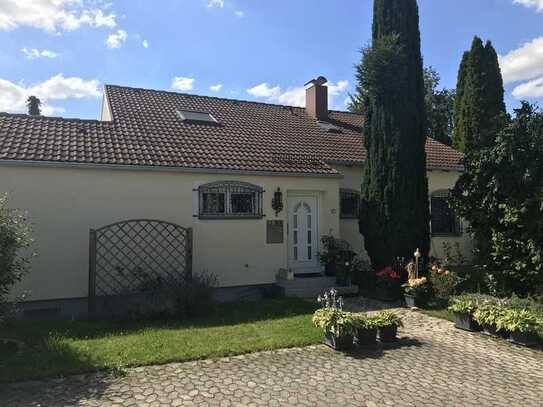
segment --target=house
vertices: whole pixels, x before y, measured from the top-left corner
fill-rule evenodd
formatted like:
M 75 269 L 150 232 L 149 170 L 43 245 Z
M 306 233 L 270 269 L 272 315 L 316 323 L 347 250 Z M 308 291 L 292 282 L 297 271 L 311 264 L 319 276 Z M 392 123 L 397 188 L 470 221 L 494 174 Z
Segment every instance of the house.
M 9 193 L 11 206 L 26 210 L 34 227 L 37 255 L 32 264 L 32 271 L 16 289 L 30 291 L 29 304 L 38 309 L 52 309 L 62 313 L 85 314 L 89 292 L 89 262 L 94 263 L 89 248 L 89 231 L 124 220 L 147 219 L 164 221 L 190 229 L 192 244 L 190 266 L 194 272 L 206 270 L 214 274 L 223 292 L 239 293 L 248 288 L 273 284 L 280 269 L 292 269 L 296 274 L 319 273 L 321 269 L 318 257 L 321 236 L 328 234 L 344 239 L 358 252 L 363 252 L 363 239 L 358 231 L 357 214 L 364 152 L 361 115 L 329 110 L 326 79 L 320 77 L 306 84 L 306 108 L 106 85 L 100 120 L 80 120 L 8 114 L 0 114 L 0 191 Z M 467 254 L 470 244 L 447 207 L 445 199 L 462 170 L 462 154 L 428 137 L 426 145 L 428 175 L 432 214 L 432 255 L 442 256 L 442 242 L 458 242 Z

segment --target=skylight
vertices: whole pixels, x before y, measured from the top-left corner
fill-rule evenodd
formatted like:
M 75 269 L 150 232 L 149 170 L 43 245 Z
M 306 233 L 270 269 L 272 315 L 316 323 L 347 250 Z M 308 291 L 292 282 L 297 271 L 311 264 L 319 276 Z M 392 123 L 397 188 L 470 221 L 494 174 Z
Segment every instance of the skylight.
M 181 120 L 185 122 L 212 123 L 219 123 L 210 113 L 204 112 L 193 111 L 181 110 L 177 110 L 177 113 Z

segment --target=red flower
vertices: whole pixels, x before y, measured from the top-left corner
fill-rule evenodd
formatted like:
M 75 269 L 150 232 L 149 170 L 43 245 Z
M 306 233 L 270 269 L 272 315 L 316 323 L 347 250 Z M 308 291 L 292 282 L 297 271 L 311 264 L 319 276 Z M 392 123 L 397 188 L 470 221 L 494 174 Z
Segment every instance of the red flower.
M 382 270 L 377 273 L 376 272 L 377 277 L 384 278 L 396 279 L 400 279 L 400 276 L 398 272 L 394 271 L 392 267 L 388 266 L 389 267 L 386 267 Z

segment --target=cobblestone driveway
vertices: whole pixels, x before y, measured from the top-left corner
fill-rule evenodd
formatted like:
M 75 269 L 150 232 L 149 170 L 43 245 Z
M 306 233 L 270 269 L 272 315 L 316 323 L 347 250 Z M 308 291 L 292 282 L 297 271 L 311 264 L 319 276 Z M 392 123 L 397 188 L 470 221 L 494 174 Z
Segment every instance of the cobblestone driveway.
M 353 355 L 344 355 L 320 346 L 260 353 L 223 359 L 130 369 L 124 378 L 107 378 L 94 375 L 85 375 L 59 380 L 16 384 L 0 387 L 0 406 L 66 406 L 70 405 L 101 406 L 235 406 L 282 406 L 289 405 L 312 406 L 514 406 L 543 406 L 543 352 L 521 348 L 499 340 L 454 329 L 451 323 L 429 317 L 413 311 L 401 310 L 405 317 L 406 328 L 400 331 L 401 341 L 392 346 L 378 347 L 369 352 Z

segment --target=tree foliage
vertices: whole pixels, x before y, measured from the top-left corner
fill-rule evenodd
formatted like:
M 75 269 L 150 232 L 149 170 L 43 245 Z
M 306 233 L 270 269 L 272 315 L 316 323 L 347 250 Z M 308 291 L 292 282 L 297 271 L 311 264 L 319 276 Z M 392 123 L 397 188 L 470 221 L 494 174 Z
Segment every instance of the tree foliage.
M 472 44 L 471 50 L 464 53 L 459 71 L 454 109 L 454 121 L 453 146 L 457 149 L 466 153 L 492 144 L 496 135 L 503 126 L 506 109 L 504 101 L 504 92 L 503 81 L 496 51 L 489 40 L 485 46 L 479 37 L 475 37 Z
M 8 207 L 7 196 L 0 196 L 0 324 L 3 321 L 9 300 L 8 295 L 12 287 L 21 280 L 24 275 L 28 270 L 28 263 L 29 257 L 26 251 L 30 246 L 32 241 L 30 228 L 23 214 Z
M 451 145 L 452 141 L 454 103 L 455 95 L 455 90 L 444 88 L 439 90 L 440 76 L 432 67 L 425 67 L 424 72 L 425 105 L 427 122 L 427 128 L 426 135 L 447 145 Z M 356 72 L 357 84 L 355 93 L 349 95 L 348 109 L 352 112 L 362 114 L 363 112 L 363 102 L 365 91 L 362 86 L 364 73 L 363 62 L 355 66 Z M 365 53 L 362 49 L 362 60 L 364 57 Z
M 28 110 L 28 114 L 34 116 L 40 116 L 41 112 L 40 107 L 41 107 L 41 103 L 40 99 L 35 96 L 29 96 L 26 103 Z
M 358 72 L 362 112 L 365 117 L 364 128 L 364 140 L 367 153 L 362 183 L 362 207 L 360 219 L 360 231 L 365 237 L 365 245 L 374 266 L 379 267 L 390 265 L 395 256 L 410 257 L 418 246 L 427 255 L 429 248 L 429 217 L 425 146 L 426 130 L 423 71 L 421 54 L 418 9 L 416 0 L 374 0 L 373 44 L 362 51 L 363 59 Z
M 426 115 L 428 127 L 427 136 L 431 137 L 447 145 L 451 145 L 452 141 L 454 103 L 455 97 L 455 91 L 448 88 L 438 89 L 441 79 L 438 73 L 431 67 L 425 67 L 424 72 L 425 96 Z
M 476 234 L 488 231 L 489 239 L 489 246 L 482 259 L 488 272 L 493 275 L 504 294 L 515 292 L 520 295 L 536 291 L 543 294 L 543 114 L 524 101 L 522 107 L 515 111 L 516 116 L 497 136 L 491 146 L 481 148 L 478 154 L 473 154 L 466 162 L 466 172 L 462 175 L 453 192 L 453 203 L 459 214 L 469 221 L 471 230 Z

